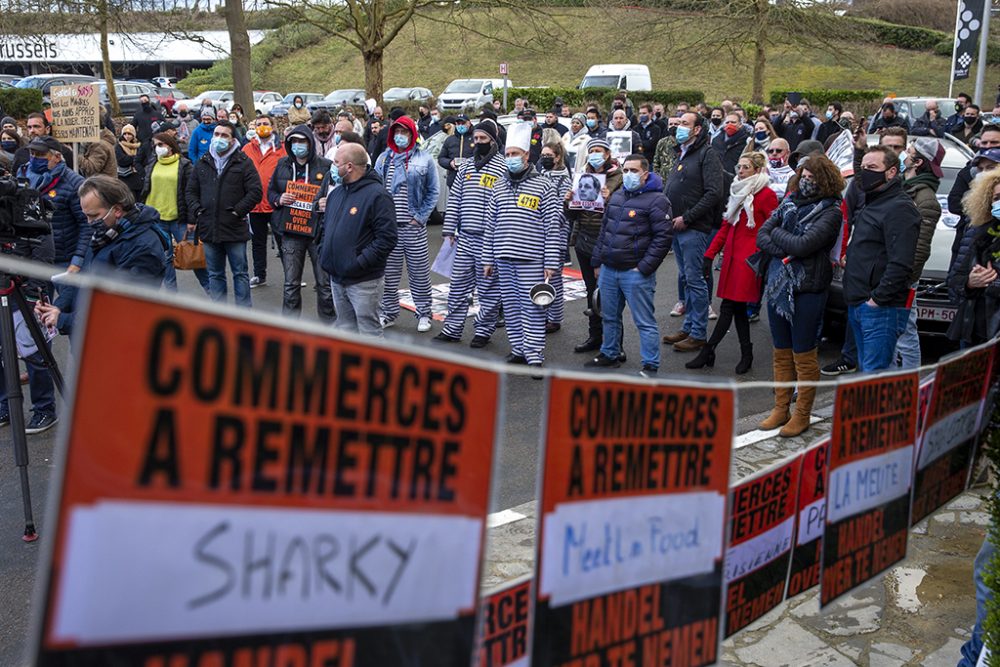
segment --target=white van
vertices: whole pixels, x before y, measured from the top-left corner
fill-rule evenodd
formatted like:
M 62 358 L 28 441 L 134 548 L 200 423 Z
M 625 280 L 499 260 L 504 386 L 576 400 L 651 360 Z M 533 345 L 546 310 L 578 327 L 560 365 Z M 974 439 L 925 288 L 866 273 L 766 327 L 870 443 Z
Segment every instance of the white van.
M 443 112 L 464 112 L 477 110 L 485 104 L 492 104 L 495 89 L 498 95 L 502 95 L 503 79 L 459 79 L 451 82 L 438 97 L 438 109 Z M 508 82 L 508 87 L 514 87 L 512 83 Z
M 628 91 L 648 91 L 652 90 L 649 68 L 645 65 L 635 64 L 603 64 L 590 67 L 578 88 L 582 89 L 589 88 L 610 88 L 618 90 L 624 89 Z

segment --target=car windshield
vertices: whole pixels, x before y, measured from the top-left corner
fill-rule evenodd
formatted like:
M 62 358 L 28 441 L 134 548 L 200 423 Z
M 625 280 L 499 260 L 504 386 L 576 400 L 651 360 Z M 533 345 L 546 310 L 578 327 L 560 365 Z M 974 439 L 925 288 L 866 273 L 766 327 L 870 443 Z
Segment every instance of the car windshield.
M 294 93 L 286 95 L 281 102 L 283 104 L 289 105 L 293 104 L 295 97 L 301 97 L 305 102 L 307 98 L 307 95 L 303 93 Z
M 263 97 L 264 93 L 262 92 L 254 92 L 253 94 L 253 98 L 255 102 L 260 100 Z
M 15 84 L 16 88 L 42 88 L 48 79 L 43 78 L 33 77 L 27 77 L 22 79 Z
M 444 93 L 479 93 L 482 84 L 480 80 L 460 80 L 452 82 L 445 90 Z
M 389 89 L 384 93 L 384 97 L 392 97 L 394 98 L 407 96 L 410 90 L 410 89 L 398 87 L 394 87 Z
M 614 88 L 618 87 L 619 75 L 601 75 L 599 76 L 586 76 L 580 86 L 582 88 Z
M 328 101 L 344 101 L 352 99 L 359 92 L 358 90 L 344 89 L 342 90 L 336 90 L 330 93 L 325 99 Z

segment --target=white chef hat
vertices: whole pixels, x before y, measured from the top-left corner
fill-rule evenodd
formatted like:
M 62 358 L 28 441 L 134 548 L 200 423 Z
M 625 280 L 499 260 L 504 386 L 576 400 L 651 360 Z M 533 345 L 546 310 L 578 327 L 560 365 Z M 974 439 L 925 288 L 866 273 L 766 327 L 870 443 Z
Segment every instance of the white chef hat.
M 511 125 L 507 128 L 507 133 L 506 148 L 517 148 L 529 153 L 533 125 L 528 122 L 518 122 Z

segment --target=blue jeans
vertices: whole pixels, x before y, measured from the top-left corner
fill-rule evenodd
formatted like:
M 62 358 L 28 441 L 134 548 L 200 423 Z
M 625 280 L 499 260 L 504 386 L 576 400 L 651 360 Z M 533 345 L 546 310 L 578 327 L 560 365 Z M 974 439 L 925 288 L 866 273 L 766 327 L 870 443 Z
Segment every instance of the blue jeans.
M 794 312 L 791 322 L 779 314 L 769 302 L 767 306 L 768 318 L 773 344 L 776 349 L 792 349 L 794 353 L 804 353 L 818 347 L 827 297 L 827 292 L 805 292 L 794 295 Z
M 961 648 L 961 657 L 957 667 L 975 667 L 983 646 L 982 634 L 984 621 L 987 613 L 986 605 L 992 594 L 983 579 L 983 571 L 993 557 L 996 548 L 990 541 L 987 534 L 974 562 L 973 578 L 976 594 L 976 621 L 972 632 L 972 636 Z
M 709 290 L 702 267 L 704 255 L 709 243 L 708 233 L 689 229 L 675 235 L 678 251 L 678 266 L 685 278 L 685 318 L 682 330 L 692 338 L 700 340 L 706 340 L 708 313 L 710 299 Z
M 332 298 L 336 313 L 334 328 L 373 337 L 383 338 L 383 329 L 379 319 L 379 307 L 384 289 L 384 278 L 380 277 L 376 279 L 349 285 L 343 285 L 330 280 Z
M 50 371 L 45 367 L 42 355 L 37 351 L 24 359 L 29 379 L 29 390 L 31 402 L 32 413 L 56 416 L 55 388 Z M 1 367 L 0 370 L 0 405 L 5 410 L 9 410 L 6 386 L 6 379 Z
M 854 336 L 853 328 L 850 325 L 850 318 L 848 317 L 844 343 L 842 347 L 841 356 L 843 360 L 847 361 L 853 366 L 857 367 L 858 351 Z
M 660 363 L 660 345 L 658 325 L 655 318 L 653 300 L 656 284 L 656 275 L 643 276 L 637 269 L 620 270 L 603 265 L 598 278 L 601 298 L 603 329 L 603 341 L 600 353 L 611 358 L 616 358 L 621 349 L 622 315 L 626 302 L 630 309 L 634 323 L 639 333 L 641 358 L 644 367 L 658 368 Z
M 911 308 L 905 330 L 898 340 L 896 347 L 896 351 L 900 360 L 900 366 L 904 369 L 911 370 L 919 368 L 921 361 L 921 354 L 920 341 L 917 326 L 917 312 L 915 308 Z
M 161 221 L 160 224 L 161 229 L 171 236 L 175 242 L 179 242 L 184 238 L 187 227 L 185 223 L 174 221 Z M 177 291 L 176 270 L 173 265 L 172 260 L 166 264 L 166 272 L 164 278 L 164 284 L 169 291 Z M 209 290 L 209 284 L 208 271 L 205 269 L 195 269 L 193 272 L 198 281 L 207 294 Z
M 684 274 L 681 268 L 680 259 L 680 251 L 676 234 L 672 240 L 672 248 L 677 266 L 678 299 L 679 302 L 685 302 L 686 295 Z
M 211 243 L 202 241 L 205 251 L 209 282 L 209 296 L 216 301 L 226 301 L 227 292 L 226 263 L 228 258 L 229 266 L 233 274 L 233 289 L 236 306 L 252 307 L 249 283 L 248 269 L 247 242 Z
M 848 314 L 858 351 L 858 367 L 861 372 L 873 372 L 889 368 L 894 362 L 897 342 L 906 327 L 911 309 L 905 308 L 870 306 L 866 303 L 848 307 Z

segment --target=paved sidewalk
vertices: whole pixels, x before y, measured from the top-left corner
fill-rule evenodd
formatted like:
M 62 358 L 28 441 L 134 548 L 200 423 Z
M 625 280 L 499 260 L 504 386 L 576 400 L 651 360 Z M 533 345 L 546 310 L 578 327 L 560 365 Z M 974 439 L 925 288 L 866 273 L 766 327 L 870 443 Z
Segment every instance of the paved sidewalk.
M 952 667 L 958 662 L 960 645 L 967 639 L 976 614 L 972 575 L 973 560 L 982 542 L 989 519 L 983 498 L 988 490 L 982 486 L 965 493 L 912 529 L 907 559 L 897 567 L 820 612 L 817 587 L 785 603 L 722 644 L 720 665 L 754 667 L 854 667 L 900 667 L 904 666 Z M 532 502 L 513 508 L 506 518 L 524 517 L 490 529 L 483 581 L 484 591 L 530 573 L 534 562 L 536 503 Z M 807 447 L 831 428 L 825 419 L 798 438 L 765 440 L 734 450 L 732 478 L 733 482 Z

